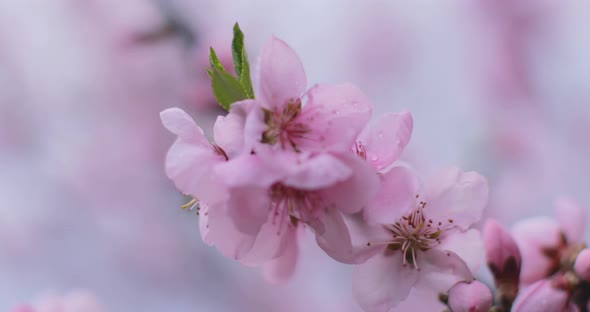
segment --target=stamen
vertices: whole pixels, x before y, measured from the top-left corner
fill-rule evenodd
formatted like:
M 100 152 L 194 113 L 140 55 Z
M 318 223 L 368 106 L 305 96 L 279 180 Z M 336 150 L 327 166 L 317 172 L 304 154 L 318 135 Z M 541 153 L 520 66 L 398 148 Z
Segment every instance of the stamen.
M 448 223 L 443 226 L 442 222 L 438 222 L 438 226 L 432 226 L 436 223 L 431 219 L 426 219 L 424 215 L 424 210 L 427 204 L 424 200 L 417 203 L 417 207 L 407 215 L 400 217 L 398 221 L 393 224 L 384 226 L 391 232 L 392 237 L 390 241 L 376 242 L 368 242 L 366 246 L 381 245 L 387 245 L 387 248 L 394 251 L 400 251 L 402 255 L 402 264 L 404 267 L 409 264 L 412 269 L 421 270 L 418 259 L 420 252 L 424 252 L 436 246 L 441 242 L 440 238 L 443 233 L 454 220 L 448 219 Z M 416 199 L 420 196 L 416 194 Z
M 310 139 L 308 135 L 310 131 L 309 127 L 305 124 L 297 121 L 297 117 L 301 111 L 302 108 L 301 99 L 289 99 L 282 111 L 281 111 L 262 108 L 264 115 L 264 121 L 268 128 L 262 133 L 261 142 L 272 145 L 280 143 L 281 148 L 291 147 L 294 151 L 299 152 L 297 145 L 298 141 L 304 139 Z
M 189 202 L 181 206 L 182 210 L 188 211 L 191 212 L 196 211 L 196 213 L 198 216 L 201 209 L 200 205 L 200 201 L 196 198 L 192 198 Z
M 281 234 L 285 226 L 288 226 L 289 221 L 293 226 L 297 226 L 301 222 L 305 222 L 313 218 L 317 207 L 322 204 L 319 197 L 315 192 L 295 189 L 284 185 L 280 183 L 277 183 L 271 187 L 270 191 L 271 202 L 272 224 L 278 226 L 277 231 L 277 235 Z
M 366 149 L 362 142 L 360 141 L 356 142 L 355 143 L 355 152 L 360 159 L 366 160 L 367 158 Z
M 230 159 L 229 158 L 225 151 L 219 146 L 215 144 L 212 144 L 213 150 L 219 155 L 224 157 L 226 161 Z

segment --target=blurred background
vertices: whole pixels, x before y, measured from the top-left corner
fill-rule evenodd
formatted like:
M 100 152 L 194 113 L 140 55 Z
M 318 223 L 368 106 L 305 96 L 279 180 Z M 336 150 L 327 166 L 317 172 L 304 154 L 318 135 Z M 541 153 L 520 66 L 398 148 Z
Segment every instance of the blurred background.
M 292 282 L 279 286 L 266 285 L 257 270 L 240 266 L 200 241 L 197 216 L 179 209 L 185 201 L 166 177 L 163 168 L 164 155 L 174 139 L 160 124 L 159 111 L 176 105 L 190 112 L 207 132 L 219 111 L 216 107 L 205 70 L 209 45 L 229 62 L 233 22 L 240 22 L 252 64 L 265 40 L 273 33 L 291 45 L 302 58 L 310 84 L 324 82 L 351 82 L 362 88 L 373 101 L 375 114 L 409 109 L 414 117 L 414 135 L 403 157 L 427 174 L 443 166 L 456 165 L 485 174 L 491 185 L 491 200 L 486 214 L 509 226 L 523 217 L 552 214 L 553 201 L 566 195 L 590 208 L 590 22 L 590 2 L 582 0 L 466 1 L 304 1 L 74 0 L 1 0 L 0 5 L 0 312 L 49 292 L 64 293 L 76 288 L 91 291 L 108 311 L 358 311 L 351 297 L 351 267 L 335 263 L 310 242 L 304 247 L 299 268 Z

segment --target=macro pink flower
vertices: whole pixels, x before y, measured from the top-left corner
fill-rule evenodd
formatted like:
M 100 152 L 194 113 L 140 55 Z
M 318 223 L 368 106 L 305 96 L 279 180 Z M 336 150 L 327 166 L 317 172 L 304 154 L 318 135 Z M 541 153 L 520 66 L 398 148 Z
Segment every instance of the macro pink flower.
M 256 265 L 281 257 L 287 252 L 296 257 L 297 252 L 290 250 L 297 241 L 296 231 L 303 226 L 309 226 L 315 234 L 318 245 L 329 255 L 340 262 L 353 263 L 360 261 L 361 254 L 355 254 L 347 227 L 341 214 L 352 214 L 360 211 L 379 187 L 377 175 L 372 168 L 363 161 L 351 154 L 334 155 L 325 153 L 315 155 L 307 153 L 293 153 L 268 148 L 255 154 L 245 154 L 216 168 L 216 175 L 223 177 L 228 190 L 228 199 L 224 208 L 226 213 L 235 223 L 239 232 L 250 238 L 232 246 L 228 243 L 226 247 L 236 249 L 227 253 L 232 254 L 243 263 Z M 283 259 L 288 262 L 295 262 L 288 259 Z
M 475 280 L 469 283 L 467 282 L 460 282 L 456 284 L 449 290 L 448 296 L 448 302 L 449 306 L 453 312 L 488 312 L 492 305 L 493 302 L 491 290 L 485 285 L 478 281 Z
M 186 207 L 197 208 L 201 215 L 200 226 L 203 239 L 206 243 L 217 247 L 224 255 L 238 260 L 247 265 L 262 265 L 265 276 L 272 281 L 285 280 L 293 271 L 298 253 L 298 237 L 303 227 L 309 227 L 315 234 L 318 245 L 329 255 L 340 262 L 353 263 L 360 262 L 366 249 L 355 249 L 342 214 L 359 213 L 379 188 L 379 179 L 374 168 L 351 153 L 350 149 L 370 118 L 372 109 L 366 96 L 357 88 L 351 85 L 316 85 L 306 92 L 306 79 L 303 67 L 295 52 L 282 41 L 273 36 L 264 47 L 259 60 L 256 98 L 232 103 L 228 115 L 218 117 L 214 127 L 214 143 L 210 143 L 201 130 L 186 113 L 176 108 L 165 110 L 161 114 L 163 125 L 179 137 L 170 149 L 166 161 L 166 172 L 181 192 L 194 198 Z M 371 149 L 386 157 L 385 161 L 393 162 L 407 143 L 411 130 L 411 117 L 408 112 L 383 119 Z M 382 132 L 400 128 L 408 133 L 386 134 L 393 139 L 388 147 L 380 147 Z M 394 124 L 382 125 L 390 120 Z
M 355 267 L 353 277 L 353 292 L 361 307 L 366 311 L 389 311 L 406 298 L 413 288 L 430 288 L 440 291 L 445 291 L 458 281 L 469 281 L 473 279 L 472 270 L 476 269 L 482 261 L 483 248 L 479 231 L 471 227 L 480 220 L 487 202 L 488 192 L 486 179 L 474 172 L 464 172 L 457 168 L 449 168 L 430 178 L 421 189 L 414 190 L 414 202 L 407 207 L 380 205 L 366 208 L 380 210 L 370 214 L 381 216 L 372 221 L 381 220 L 374 225 L 375 232 L 367 243 L 367 249 L 376 249 L 377 255 Z
M 273 36 L 267 42 L 263 48 L 258 62 L 254 84 L 257 86 L 256 99 L 245 101 L 257 103 L 258 109 L 251 110 L 247 118 L 245 133 L 259 143 L 275 146 L 287 150 L 310 152 L 327 151 L 343 152 L 348 150 L 371 117 L 372 108 L 367 97 L 355 86 L 348 84 L 317 84 L 306 91 L 307 81 L 303 66 L 295 52 L 283 41 Z
M 553 272 L 558 269 L 562 257 L 574 246 L 578 245 L 582 242 L 586 218 L 585 210 L 571 199 L 562 198 L 555 203 L 555 211 L 557 219 L 541 216 L 531 218 L 523 220 L 515 224 L 512 231 L 513 236 L 521 252 L 522 260 L 522 264 L 520 278 L 520 282 L 525 285 L 530 284 L 548 276 Z

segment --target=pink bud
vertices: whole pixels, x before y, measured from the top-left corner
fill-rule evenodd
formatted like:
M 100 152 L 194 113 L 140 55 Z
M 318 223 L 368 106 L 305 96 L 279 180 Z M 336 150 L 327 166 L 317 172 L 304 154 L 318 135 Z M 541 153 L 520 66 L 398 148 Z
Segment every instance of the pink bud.
M 574 265 L 574 269 L 578 276 L 583 279 L 587 281 L 590 281 L 590 249 L 585 248 L 581 251 L 576 258 L 575 264 Z
M 550 312 L 563 311 L 569 309 L 568 298 L 568 294 L 564 291 L 560 289 L 554 288 L 549 280 L 544 279 L 534 283 L 522 291 L 515 300 L 513 307 L 512 312 L 529 312 L 533 311 L 538 312 Z
M 461 282 L 454 285 L 449 291 L 449 298 L 448 302 L 449 306 L 453 312 L 486 312 L 492 307 L 492 295 L 490 289 L 485 285 L 477 281 L 472 281 L 471 283 Z
M 486 254 L 487 263 L 495 278 L 497 283 L 499 281 L 515 283 L 518 284 L 518 277 L 520 272 L 521 262 L 521 257 L 519 249 L 515 241 L 509 233 L 500 225 L 495 221 L 491 219 L 486 222 L 483 231 L 483 237 Z

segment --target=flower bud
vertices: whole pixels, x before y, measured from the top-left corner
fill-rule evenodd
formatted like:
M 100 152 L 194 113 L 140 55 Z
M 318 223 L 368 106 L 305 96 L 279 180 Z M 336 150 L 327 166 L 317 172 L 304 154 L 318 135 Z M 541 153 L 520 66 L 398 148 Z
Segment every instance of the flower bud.
M 518 277 L 520 272 L 521 262 L 521 257 L 519 249 L 515 241 L 512 237 L 503 227 L 493 220 L 489 219 L 486 223 L 483 230 L 483 237 L 485 248 L 487 262 L 493 274 L 496 281 L 517 278 L 516 282 L 518 285 Z
M 453 312 L 486 312 L 492 307 L 492 295 L 490 289 L 485 285 L 477 281 L 473 281 L 470 283 L 464 282 L 460 282 L 454 285 L 449 291 L 448 304 Z
M 568 295 L 565 291 L 552 286 L 551 281 L 544 279 L 534 283 L 522 291 L 515 300 L 513 307 L 512 312 L 549 312 L 564 311 L 569 306 L 568 301 Z
M 488 266 L 493 274 L 497 291 L 495 295 L 497 304 L 506 310 L 510 310 L 512 304 L 518 293 L 520 280 L 519 278 L 521 269 L 521 255 L 518 246 L 512 236 L 503 227 L 493 220 L 489 219 L 486 223 L 483 230 L 483 237 L 487 262 Z
M 574 266 L 574 269 L 577 275 L 581 278 L 587 281 L 590 281 L 590 249 L 585 248 L 587 249 L 584 249 L 577 255 Z

